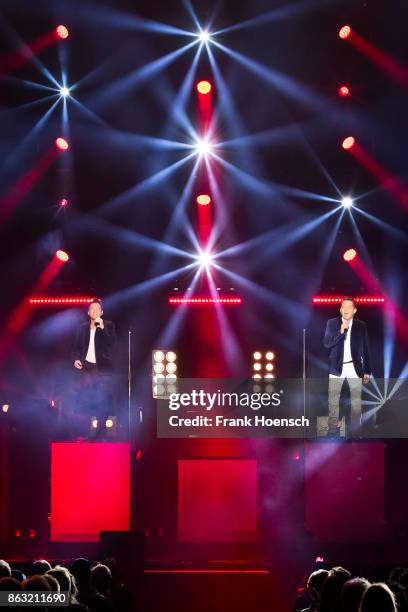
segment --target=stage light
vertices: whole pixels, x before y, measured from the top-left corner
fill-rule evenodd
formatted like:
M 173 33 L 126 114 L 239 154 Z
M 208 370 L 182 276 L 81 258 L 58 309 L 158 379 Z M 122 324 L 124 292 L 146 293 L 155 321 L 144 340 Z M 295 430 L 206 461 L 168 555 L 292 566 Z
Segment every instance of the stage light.
M 59 305 L 68 304 L 72 305 L 81 304 L 87 304 L 91 302 L 93 298 L 87 297 L 59 297 L 51 298 L 39 297 L 34 298 L 29 298 L 28 301 L 30 304 L 39 305 L 49 304 L 52 305 L 58 304 Z
M 210 33 L 206 30 L 201 30 L 197 35 L 198 38 L 201 42 L 206 43 L 211 41 L 211 37 Z
M 203 80 L 197 83 L 197 90 L 200 94 L 205 95 L 211 92 L 212 88 L 212 86 L 210 82 L 206 80 Z
M 29 529 L 28 532 L 28 537 L 31 539 L 33 539 L 37 537 L 37 531 L 34 529 Z
M 345 39 L 349 37 L 350 36 L 352 31 L 350 26 L 349 25 L 345 25 L 341 27 L 338 33 L 338 34 L 341 39 Z
M 64 198 L 61 198 L 58 203 L 61 208 L 62 206 L 62 208 L 67 206 L 68 204 L 68 199 Z
M 56 147 L 63 151 L 68 150 L 69 146 L 69 144 L 67 140 L 61 137 L 58 137 L 55 141 Z
M 4 413 L 8 413 L 9 409 L 9 404 L 3 404 L 2 407 L 2 412 Z
M 196 201 L 198 205 L 204 206 L 209 205 L 211 202 L 211 198 L 209 195 L 205 194 L 201 194 L 197 196 Z
M 113 428 L 114 424 L 114 422 L 112 418 L 107 418 L 105 422 L 105 426 L 108 430 L 109 429 Z
M 56 34 L 60 39 L 64 39 L 68 38 L 69 34 L 69 31 L 66 26 L 62 25 L 60 25 L 56 27 Z
M 177 362 L 177 355 L 175 351 L 154 350 L 152 353 L 152 394 L 153 398 L 159 398 L 163 399 L 168 398 L 171 393 L 177 393 Z
M 98 428 L 98 418 L 96 417 L 92 417 L 91 420 L 91 428 L 95 430 L 96 429 Z
M 343 297 L 341 296 L 335 296 L 313 296 L 313 303 L 316 304 L 330 305 L 333 304 L 341 304 Z M 358 296 L 353 298 L 356 303 L 371 304 L 382 304 L 385 302 L 385 298 L 381 296 Z
M 15 529 L 14 534 L 15 538 L 21 538 L 22 536 L 22 530 L 20 529 Z
M 252 374 L 252 378 L 256 380 L 263 379 L 263 380 L 270 379 L 274 379 L 274 374 L 272 374 L 272 370 L 274 370 L 275 365 L 271 362 L 275 357 L 274 353 L 269 350 L 265 351 L 257 351 L 253 352 L 252 356 L 253 358 L 252 369 L 255 373 Z
M 350 93 L 350 89 L 348 86 L 344 85 L 343 85 L 339 87 L 338 92 L 341 97 L 347 97 Z
M 194 147 L 195 148 L 197 153 L 201 156 L 205 156 L 209 154 L 210 153 L 212 149 L 212 145 L 209 140 L 205 139 L 200 139 L 202 140 L 198 140 Z
M 201 252 L 197 257 L 197 259 L 201 267 L 203 267 L 208 268 L 211 264 L 214 258 L 214 257 L 211 253 L 207 252 Z
M 346 150 L 350 149 L 355 145 L 355 141 L 354 137 L 350 136 L 344 139 L 342 143 L 342 147 Z
M 357 256 L 357 252 L 355 249 L 351 248 L 351 249 L 346 250 L 343 255 L 343 259 L 348 262 L 353 261 Z
M 242 304 L 242 297 L 229 298 L 231 297 L 221 297 L 217 298 L 209 297 L 205 297 L 168 297 L 168 303 L 172 305 L 178 305 L 185 304 L 202 306 L 203 305 L 220 304 L 224 304 L 233 305 Z
M 70 89 L 68 87 L 64 86 L 62 86 L 59 91 L 60 95 L 60 96 L 64 97 L 68 97 L 70 94 Z
M 69 254 L 62 250 L 57 250 L 55 254 L 55 255 L 59 260 L 63 262 L 67 262 L 69 259 Z
M 343 198 L 341 202 L 343 207 L 348 208 L 352 207 L 353 203 L 353 201 L 351 197 L 347 196 Z

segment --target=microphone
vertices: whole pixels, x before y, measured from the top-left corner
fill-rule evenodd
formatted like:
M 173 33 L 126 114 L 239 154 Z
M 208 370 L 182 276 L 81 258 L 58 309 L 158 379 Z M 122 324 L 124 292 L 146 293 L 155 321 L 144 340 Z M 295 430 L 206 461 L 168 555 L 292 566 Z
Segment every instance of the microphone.
M 95 326 L 95 327 L 100 325 L 100 322 L 96 321 L 94 322 Z

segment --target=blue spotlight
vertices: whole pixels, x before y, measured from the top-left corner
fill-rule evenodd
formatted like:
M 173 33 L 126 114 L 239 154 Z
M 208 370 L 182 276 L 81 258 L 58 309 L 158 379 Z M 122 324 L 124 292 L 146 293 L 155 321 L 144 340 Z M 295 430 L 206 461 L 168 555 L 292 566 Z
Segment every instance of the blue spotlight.
M 341 203 L 344 208 L 351 208 L 353 205 L 353 200 L 351 197 L 347 196 L 345 197 L 343 197 Z
M 214 258 L 214 256 L 211 252 L 207 251 L 201 251 L 197 256 L 197 260 L 200 266 L 200 268 L 204 268 L 207 269 L 212 265 Z
M 201 30 L 197 35 L 199 41 L 203 43 L 206 43 L 211 42 L 211 34 L 206 30 Z
M 65 98 L 70 96 L 70 89 L 66 86 L 61 86 L 59 90 L 60 96 Z

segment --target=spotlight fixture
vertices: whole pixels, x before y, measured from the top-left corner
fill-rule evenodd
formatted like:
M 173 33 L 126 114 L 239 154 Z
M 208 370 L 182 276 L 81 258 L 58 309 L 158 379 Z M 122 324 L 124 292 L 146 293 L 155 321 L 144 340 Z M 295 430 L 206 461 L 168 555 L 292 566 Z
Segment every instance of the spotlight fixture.
M 65 86 L 61 86 L 59 92 L 61 97 L 66 97 L 70 96 L 70 90 L 69 88 Z
M 197 83 L 197 92 L 203 95 L 206 95 L 210 93 L 212 89 L 212 86 L 210 82 L 206 80 L 203 80 Z
M 66 198 L 61 198 L 58 203 L 61 208 L 62 206 L 62 208 L 67 206 L 68 204 L 68 199 Z
M 203 251 L 205 252 L 201 252 L 197 257 L 197 260 L 201 268 L 202 267 L 208 268 L 211 264 L 214 258 L 213 254 L 209 252 Z
M 8 413 L 9 409 L 9 404 L 5 403 L 6 404 L 3 404 L 1 409 L 3 413 Z
M 355 140 L 353 136 L 348 136 L 350 137 L 347 137 L 343 140 L 342 145 L 343 149 L 348 150 L 352 148 L 355 144 Z
M 270 350 L 264 351 L 260 351 L 258 350 L 253 352 L 252 359 L 253 357 L 252 370 L 252 378 L 255 380 L 267 380 L 275 378 L 275 376 L 273 372 L 275 368 L 274 362 L 275 356 L 274 352 Z
M 69 31 L 67 27 L 63 25 L 58 25 L 55 30 L 57 37 L 61 39 L 65 39 L 68 38 L 69 34 Z
M 343 255 L 343 259 L 348 262 L 350 262 L 354 260 L 357 256 L 357 251 L 353 248 L 346 250 Z
M 57 137 L 59 138 L 56 138 L 55 143 L 56 147 L 62 151 L 68 150 L 69 146 L 69 144 L 67 140 L 61 137 Z
M 341 86 L 340 86 L 338 90 L 338 94 L 342 97 L 346 97 L 350 94 L 350 90 L 349 86 L 343 85 Z
M 175 351 L 155 350 L 152 353 L 152 392 L 153 398 L 159 398 L 163 399 L 168 398 L 171 393 L 177 392 L 177 380 L 178 376 L 177 355 Z
M 341 39 L 346 39 L 351 35 L 352 31 L 351 27 L 348 25 L 343 25 L 339 30 L 338 34 Z
M 211 151 L 212 149 L 212 145 L 211 143 L 208 139 L 205 138 L 198 140 L 195 145 L 195 148 L 197 152 L 200 156 L 204 156 L 208 155 Z
M 56 257 L 62 262 L 67 262 L 69 259 L 69 254 L 62 250 L 57 250 L 55 254 Z
M 97 417 L 92 417 L 91 420 L 91 429 L 95 430 L 96 428 L 97 430 L 98 426 L 99 422 Z
M 343 207 L 345 208 L 349 208 L 353 206 L 353 200 L 351 197 L 347 196 L 345 197 L 343 197 L 341 202 Z
M 209 195 L 205 194 L 201 194 L 197 196 L 196 201 L 198 205 L 205 206 L 210 204 L 211 202 L 211 198 Z
M 197 35 L 198 39 L 203 43 L 206 43 L 211 41 L 211 34 L 206 30 L 201 30 Z

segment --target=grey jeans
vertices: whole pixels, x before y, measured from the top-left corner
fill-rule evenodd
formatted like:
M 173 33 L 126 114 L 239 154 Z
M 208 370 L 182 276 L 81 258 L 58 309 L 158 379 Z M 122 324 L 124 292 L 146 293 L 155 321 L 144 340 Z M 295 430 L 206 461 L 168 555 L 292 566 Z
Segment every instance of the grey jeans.
M 338 428 L 339 424 L 339 407 L 341 390 L 346 379 L 350 389 L 351 407 L 351 432 L 353 436 L 358 433 L 360 429 L 362 409 L 362 379 L 357 376 L 352 363 L 343 366 L 342 376 L 338 376 L 330 375 L 329 380 L 328 402 L 329 406 L 329 419 L 328 417 L 329 432 L 332 432 Z

